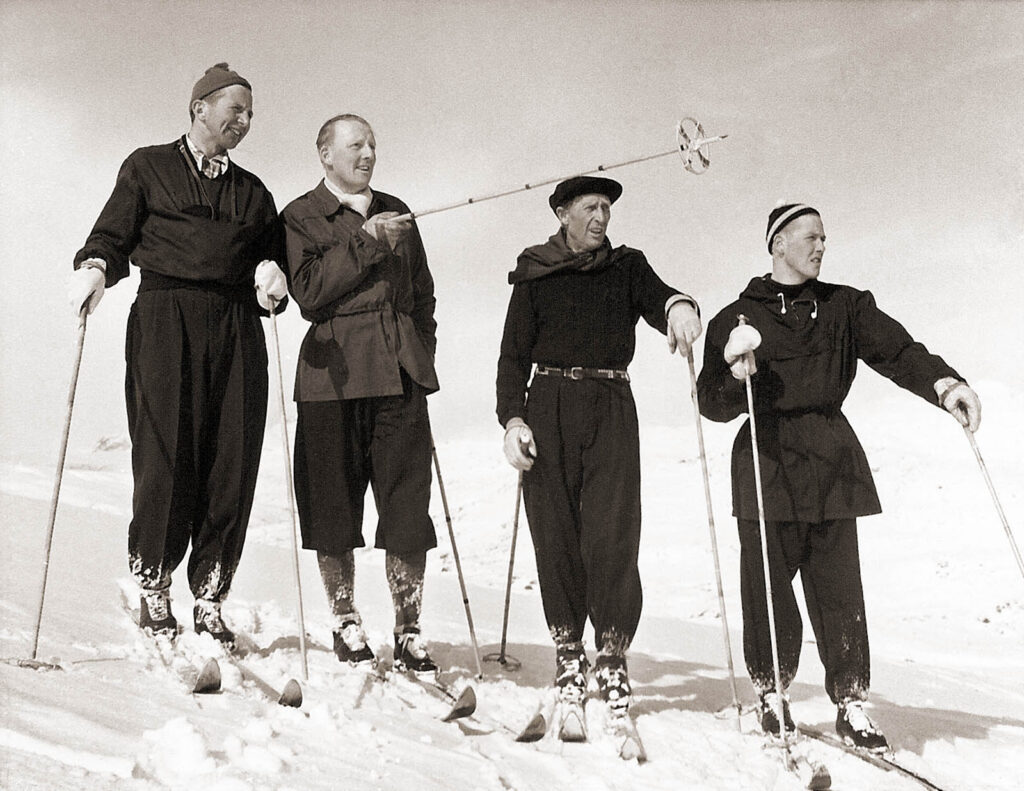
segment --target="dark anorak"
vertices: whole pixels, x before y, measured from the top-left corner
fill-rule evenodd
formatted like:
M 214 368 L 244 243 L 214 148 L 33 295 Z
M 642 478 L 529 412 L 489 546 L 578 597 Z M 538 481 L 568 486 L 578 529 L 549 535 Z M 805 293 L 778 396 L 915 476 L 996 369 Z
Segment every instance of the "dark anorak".
M 753 379 L 765 514 L 767 521 L 818 523 L 878 513 L 882 510 L 865 453 L 841 409 L 854 379 L 859 359 L 903 388 L 938 406 L 934 383 L 945 377 L 961 378 L 956 371 L 913 339 L 902 325 L 878 308 L 870 292 L 814 280 L 795 287 L 779 285 L 767 275 L 753 279 L 737 300 L 722 310 L 708 325 L 698 391 L 702 415 L 712 420 L 725 423 L 748 411 L 744 382 L 733 379 L 722 352 L 740 313 L 761 333 L 762 343 L 754 353 L 757 369 Z M 733 514 L 741 519 L 758 520 L 748 421 L 738 433 L 732 452 Z

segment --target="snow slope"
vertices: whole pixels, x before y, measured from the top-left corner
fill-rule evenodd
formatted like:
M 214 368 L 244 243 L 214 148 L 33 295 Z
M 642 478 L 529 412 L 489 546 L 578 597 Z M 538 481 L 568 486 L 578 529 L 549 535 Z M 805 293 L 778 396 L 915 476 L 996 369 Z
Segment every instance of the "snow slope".
M 700 468 L 685 379 L 674 393 L 684 417 L 676 427 L 643 425 L 644 534 L 641 559 L 646 611 L 630 657 L 638 720 L 651 760 L 642 766 L 619 761 L 610 745 L 517 744 L 512 739 L 552 680 L 553 652 L 543 622 L 525 516 L 520 526 L 507 651 L 524 663 L 517 673 L 485 661 L 483 680 L 474 680 L 476 665 L 439 496 L 432 507 L 441 547 L 429 557 L 424 629 L 451 682 L 474 685 L 480 703 L 475 719 L 452 725 L 438 721 L 448 706 L 411 684 L 383 686 L 339 665 L 331 653 L 327 610 L 311 553 L 300 553 L 310 669 L 301 710 L 279 707 L 258 690 L 261 683 L 278 691 L 289 677 L 301 678 L 291 544 L 278 425 L 269 426 L 250 536 L 225 617 L 254 641 L 245 665 L 261 679 L 255 682 L 224 661 L 224 692 L 196 698 L 135 632 L 120 604 L 119 586 L 130 585 L 124 547 L 131 495 L 128 444 L 116 437 L 72 443 L 59 506 L 39 656 L 61 662 L 63 671 L 36 671 L 0 662 L 0 787 L 13 790 L 186 789 L 487 789 L 602 791 L 606 789 L 798 789 L 801 785 L 760 741 L 750 712 L 736 728 L 717 602 Z M 876 473 L 885 513 L 861 521 L 861 547 L 873 657 L 873 712 L 906 763 L 946 789 L 1017 789 L 1024 778 L 1024 584 L 969 446 L 951 418 L 892 388 L 882 397 L 850 401 L 848 412 Z M 496 435 L 473 441 L 438 442 L 439 455 L 481 654 L 494 652 L 500 638 L 515 488 Z M 53 469 L 8 461 L 0 470 L 0 657 L 23 658 L 31 653 Z M 978 440 L 1012 524 L 1021 525 L 1020 480 L 1023 399 L 997 384 L 980 383 L 986 414 Z M 717 530 L 740 699 L 747 706 L 754 699 L 742 665 L 735 529 L 729 508 L 728 457 L 738 424 L 705 425 Z M 358 600 L 377 653 L 389 650 L 391 615 L 381 552 L 358 552 Z M 802 667 L 792 691 L 796 719 L 829 730 L 835 714 L 821 687 L 823 676 L 808 626 Z M 830 766 L 836 789 L 910 789 L 917 784 L 820 745 L 809 749 Z M 190 596 L 181 573 L 173 586 L 177 617 L 189 625 Z M 218 653 L 211 641 L 186 630 L 180 642 L 194 656 Z

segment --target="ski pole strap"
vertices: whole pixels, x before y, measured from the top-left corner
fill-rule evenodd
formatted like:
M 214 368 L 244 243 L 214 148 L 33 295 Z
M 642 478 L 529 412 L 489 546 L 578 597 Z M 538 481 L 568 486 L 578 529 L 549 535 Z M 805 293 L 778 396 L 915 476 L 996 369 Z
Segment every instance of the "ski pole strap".
M 536 374 L 544 376 L 558 376 L 574 380 L 581 380 L 587 378 L 593 378 L 615 380 L 629 382 L 630 378 L 627 371 L 623 369 L 616 369 L 594 368 L 576 366 L 564 368 L 538 364 L 536 368 Z

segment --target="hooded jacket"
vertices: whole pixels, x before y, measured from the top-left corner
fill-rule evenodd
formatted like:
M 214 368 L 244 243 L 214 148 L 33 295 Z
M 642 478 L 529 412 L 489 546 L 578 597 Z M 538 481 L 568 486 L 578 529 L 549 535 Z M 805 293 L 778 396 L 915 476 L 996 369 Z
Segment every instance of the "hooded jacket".
M 709 419 L 724 423 L 748 411 L 744 382 L 734 379 L 723 357 L 724 346 L 741 313 L 761 333 L 762 343 L 754 353 L 757 371 L 752 380 L 766 520 L 816 523 L 879 513 L 881 508 L 866 456 L 841 408 L 853 382 L 859 359 L 903 388 L 939 407 L 933 384 L 946 376 L 962 379 L 957 372 L 911 337 L 903 326 L 878 308 L 870 292 L 813 280 L 797 286 L 780 285 L 767 276 L 752 279 L 737 300 L 722 310 L 708 325 L 698 391 L 701 413 Z M 740 519 L 758 519 L 748 420 L 737 434 L 732 453 L 733 514 Z

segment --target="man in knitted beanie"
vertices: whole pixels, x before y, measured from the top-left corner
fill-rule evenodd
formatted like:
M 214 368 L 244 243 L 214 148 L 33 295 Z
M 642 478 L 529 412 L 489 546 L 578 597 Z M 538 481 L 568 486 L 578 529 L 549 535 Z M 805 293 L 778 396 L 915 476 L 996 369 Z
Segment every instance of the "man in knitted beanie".
M 744 654 L 751 681 L 760 696 L 761 727 L 767 734 L 794 729 L 785 692 L 797 672 L 803 628 L 792 581 L 799 570 L 808 613 L 825 673 L 825 689 L 837 708 L 836 730 L 841 737 L 860 748 L 887 750 L 887 739 L 864 711 L 870 683 L 870 661 L 858 549 L 857 518 L 881 511 L 867 458 L 841 408 L 854 380 L 858 359 L 932 405 L 945 409 L 972 432 L 979 428 L 979 398 L 956 371 L 913 339 L 902 325 L 878 308 L 870 292 L 818 280 L 825 249 L 825 234 L 820 213 L 808 204 L 792 203 L 775 207 L 769 216 L 765 241 L 772 259 L 772 272 L 753 278 L 738 298 L 709 322 L 698 389 L 701 412 L 709 419 L 726 423 L 748 411 L 746 379 L 753 385 L 759 472 L 763 481 L 764 524 L 776 631 L 781 699 L 777 691 L 768 611 L 750 421 L 742 426 L 734 443 L 732 459 L 733 505 L 740 535 Z
M 134 480 L 133 516 L 128 531 L 129 566 L 141 590 L 140 626 L 148 632 L 174 639 L 179 628 L 170 606 L 171 575 L 192 544 L 187 577 L 195 599 L 194 628 L 229 646 L 235 639 L 219 613 L 239 561 L 252 504 L 265 422 L 268 384 L 266 347 L 260 317 L 283 309 L 287 295 L 285 277 L 275 261 L 283 261 L 283 234 L 272 195 L 256 176 L 231 161 L 228 155 L 249 132 L 252 115 L 251 84 L 223 63 L 217 63 L 194 84 L 189 103 L 190 130 L 172 142 L 138 149 L 123 162 L 112 193 L 81 250 L 75 256 L 69 295 L 76 314 L 93 313 L 106 288 L 128 276 L 130 261 L 140 269 L 139 293 L 128 317 L 126 395 Z

